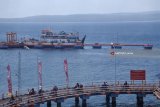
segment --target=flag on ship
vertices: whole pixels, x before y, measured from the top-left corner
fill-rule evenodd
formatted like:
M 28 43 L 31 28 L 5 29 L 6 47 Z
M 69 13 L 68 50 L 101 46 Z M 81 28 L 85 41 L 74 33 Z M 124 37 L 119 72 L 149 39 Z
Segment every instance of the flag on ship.
M 8 65 L 7 68 L 7 75 L 8 87 L 8 95 L 11 96 L 12 94 L 12 86 L 11 73 L 10 65 Z
M 66 58 L 64 61 L 64 69 L 66 76 L 66 82 L 68 83 L 69 82 L 68 69 L 68 63 Z

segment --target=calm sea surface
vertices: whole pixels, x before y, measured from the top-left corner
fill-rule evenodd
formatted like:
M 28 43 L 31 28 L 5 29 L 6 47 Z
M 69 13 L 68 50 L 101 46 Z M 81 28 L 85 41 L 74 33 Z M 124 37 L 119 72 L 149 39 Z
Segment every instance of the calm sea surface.
M 85 43 L 109 43 L 118 41 L 119 43 L 142 44 L 153 44 L 154 46 L 152 50 L 144 50 L 143 47 L 125 47 L 121 50 L 116 50 L 117 52 L 128 53 L 133 53 L 131 54 L 120 54 L 116 56 L 116 62 L 114 57 L 110 55 L 111 50 L 110 47 L 104 47 L 101 49 L 92 49 L 92 47 L 86 47 L 83 49 L 65 49 L 61 50 L 51 49 L 31 49 L 27 50 L 23 49 L 14 49 L 0 50 L 0 94 L 7 93 L 7 78 L 6 67 L 9 63 L 11 65 L 13 88 L 14 91 L 17 90 L 17 76 L 16 76 L 18 68 L 18 52 L 20 51 L 22 55 L 21 65 L 22 71 L 22 90 L 26 90 L 33 87 L 38 88 L 37 77 L 37 57 L 39 57 L 43 64 L 43 83 L 44 87 L 51 87 L 55 85 L 66 85 L 65 76 L 63 64 L 63 60 L 67 58 L 69 66 L 69 74 L 70 86 L 72 86 L 77 82 L 84 84 L 90 84 L 93 82 L 102 81 L 114 81 L 116 76 L 117 81 L 119 80 L 123 81 L 130 80 L 130 69 L 146 69 L 146 78 L 149 82 L 152 81 L 158 81 L 160 77 L 160 22 L 118 22 L 116 23 L 0 23 L 0 41 L 6 41 L 6 32 L 17 32 L 18 37 L 33 37 L 38 39 L 40 36 L 41 30 L 49 28 L 56 32 L 62 31 L 71 32 L 79 32 L 81 39 L 84 35 L 88 35 L 87 36 Z M 120 107 L 135 107 L 136 101 L 136 95 L 119 95 L 117 98 L 117 102 Z M 105 107 L 105 96 L 91 96 L 87 102 L 89 107 Z M 155 97 L 151 95 L 147 95 L 144 100 L 146 106 L 150 105 L 156 107 L 160 106 L 158 101 Z M 74 99 L 68 99 L 61 105 L 64 107 L 74 107 Z M 115 71 L 115 63 L 116 65 L 116 74 Z M 56 106 L 55 105 L 54 101 L 52 105 Z M 42 105 L 44 107 L 47 105 Z

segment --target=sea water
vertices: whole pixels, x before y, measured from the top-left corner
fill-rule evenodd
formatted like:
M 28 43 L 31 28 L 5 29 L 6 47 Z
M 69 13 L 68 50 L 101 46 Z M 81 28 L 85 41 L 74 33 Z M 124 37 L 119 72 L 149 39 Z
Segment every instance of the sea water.
M 114 56 L 110 54 L 111 50 L 110 47 L 102 47 L 102 49 L 92 49 L 92 47 L 86 47 L 83 49 L 31 49 L 28 50 L 24 49 L 12 49 L 0 50 L 0 94 L 4 93 L 6 96 L 7 90 L 7 65 L 10 64 L 12 73 L 13 91 L 15 92 L 17 89 L 18 56 L 18 52 L 21 52 L 21 74 L 22 90 L 25 91 L 34 87 L 36 90 L 38 86 L 37 65 L 37 56 L 42 61 L 43 87 L 53 87 L 54 85 L 61 86 L 66 86 L 66 79 L 64 71 L 64 67 L 63 63 L 64 59 L 67 59 L 69 68 L 69 81 L 70 86 L 74 86 L 76 82 L 82 83 L 84 85 L 90 84 L 98 82 L 109 81 L 121 80 L 122 82 L 126 80 L 130 80 L 130 69 L 146 69 L 146 80 L 150 82 L 151 81 L 159 81 L 160 75 L 160 22 L 121 22 L 91 23 L 72 23 L 70 22 L 66 23 L 62 23 L 55 23 L 0 23 L 0 41 L 6 41 L 6 32 L 16 32 L 19 39 L 25 37 L 40 39 L 41 29 L 51 29 L 55 32 L 64 31 L 68 33 L 75 32 L 79 32 L 81 38 L 85 35 L 87 36 L 85 43 L 116 43 L 114 42 L 129 44 L 153 44 L 153 50 L 146 50 L 142 47 L 124 47 L 120 50 L 116 50 L 116 52 L 121 53 L 127 53 L 125 54 L 116 54 L 116 61 Z M 120 107 L 135 107 L 136 103 L 136 95 L 119 95 L 117 98 L 117 105 Z M 105 96 L 91 96 L 87 101 L 87 105 L 90 107 L 105 107 Z M 144 99 L 145 106 L 150 105 L 156 107 L 160 106 L 158 101 L 155 96 L 151 95 L 147 95 Z M 66 99 L 62 104 L 63 107 L 74 107 L 74 99 Z M 52 101 L 52 105 L 54 106 L 57 104 Z M 42 107 L 46 107 L 46 104 L 43 104 Z M 115 69 L 115 64 L 116 66 L 116 72 Z

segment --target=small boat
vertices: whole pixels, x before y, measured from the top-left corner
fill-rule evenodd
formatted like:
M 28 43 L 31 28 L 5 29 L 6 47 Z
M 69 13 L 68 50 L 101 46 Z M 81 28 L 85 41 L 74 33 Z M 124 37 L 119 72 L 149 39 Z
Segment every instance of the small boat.
M 149 44 L 145 44 L 144 47 L 144 49 L 152 49 L 153 45 Z
M 98 43 L 95 43 L 92 47 L 95 49 L 101 49 L 102 47 L 103 46 Z
M 120 44 L 116 43 L 111 43 L 111 48 L 114 49 L 122 49 L 122 46 Z

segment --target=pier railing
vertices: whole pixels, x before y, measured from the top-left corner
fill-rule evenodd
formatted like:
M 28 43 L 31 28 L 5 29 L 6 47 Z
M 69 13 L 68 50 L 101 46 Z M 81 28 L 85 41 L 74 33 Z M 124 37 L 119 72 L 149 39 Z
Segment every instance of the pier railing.
M 14 99 L 9 98 L 9 97 L 2 100 L 1 98 L 0 102 L 0 106 L 3 107 L 8 107 L 14 105 L 27 105 L 31 103 L 35 103 L 33 104 L 46 102 L 49 100 L 55 101 L 55 102 L 60 99 L 64 99 L 76 97 L 80 97 L 83 95 L 87 96 L 100 95 L 113 94 L 136 94 L 140 93 L 147 94 L 153 94 L 159 85 L 159 82 L 151 83 L 144 82 L 140 83 L 135 83 L 131 82 L 126 85 L 120 81 L 119 81 L 115 83 L 113 82 L 106 82 L 108 83 L 104 85 L 103 82 L 99 83 L 100 82 L 93 83 L 90 85 L 85 85 L 81 88 L 67 87 L 69 88 L 63 87 L 60 88 L 56 91 L 55 91 L 51 88 L 45 89 L 43 92 L 39 93 L 37 92 L 33 94 L 30 94 L 27 92 L 19 96 L 15 96 L 14 94 Z

